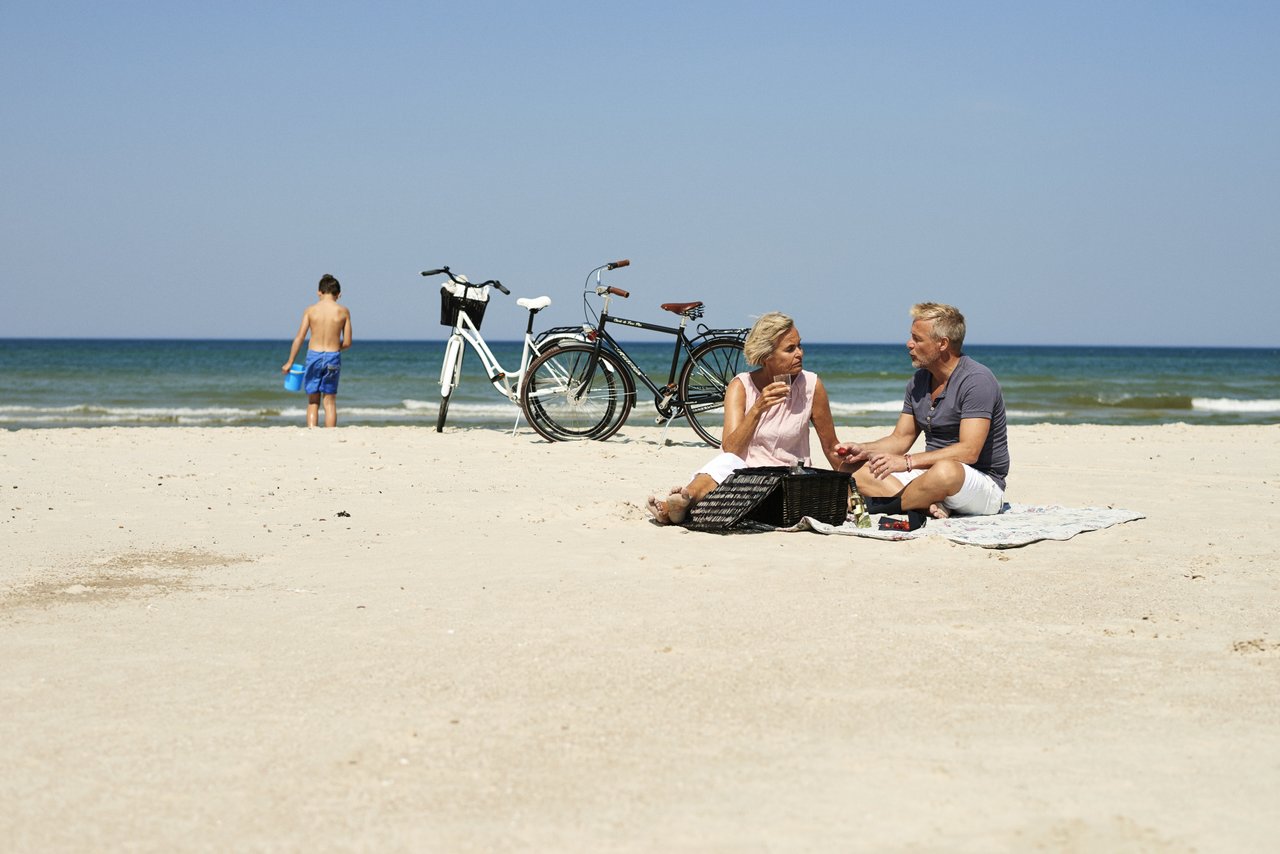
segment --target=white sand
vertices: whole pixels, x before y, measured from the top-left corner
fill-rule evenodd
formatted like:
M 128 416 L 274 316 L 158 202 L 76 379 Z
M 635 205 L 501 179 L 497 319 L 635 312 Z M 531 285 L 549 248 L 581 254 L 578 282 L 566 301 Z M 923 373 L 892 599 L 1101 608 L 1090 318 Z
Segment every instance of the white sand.
M 658 448 L 658 430 L 629 429 L 609 443 L 557 444 L 485 430 L 434 432 L 421 428 L 113 429 L 0 432 L 0 850 L 739 851 L 1270 851 L 1280 832 L 1280 427 L 1021 427 L 1011 430 L 1013 502 L 1125 506 L 1149 517 L 1120 527 L 1001 552 L 930 539 L 905 544 L 788 533 L 724 536 L 651 526 L 643 505 L 649 491 L 679 483 L 709 452 L 675 429 L 680 445 Z M 868 439 L 882 431 L 843 430 L 842 439 Z

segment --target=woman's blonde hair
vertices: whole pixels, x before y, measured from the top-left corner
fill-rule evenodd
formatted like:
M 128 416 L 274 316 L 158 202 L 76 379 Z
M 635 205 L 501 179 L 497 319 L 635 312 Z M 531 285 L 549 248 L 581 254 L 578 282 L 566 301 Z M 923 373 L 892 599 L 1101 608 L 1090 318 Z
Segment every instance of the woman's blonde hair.
M 744 357 L 749 365 L 761 365 L 775 349 L 778 339 L 795 326 L 792 318 L 780 312 L 770 312 L 760 317 L 749 332 L 744 343 Z

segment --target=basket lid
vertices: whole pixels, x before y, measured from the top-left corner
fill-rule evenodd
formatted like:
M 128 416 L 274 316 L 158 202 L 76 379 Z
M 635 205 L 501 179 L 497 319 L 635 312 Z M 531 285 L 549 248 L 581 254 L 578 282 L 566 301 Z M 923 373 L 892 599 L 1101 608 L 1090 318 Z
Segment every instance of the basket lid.
M 762 467 L 751 469 L 743 469 L 732 473 L 714 490 L 701 501 L 692 506 L 685 527 L 714 530 L 734 528 L 771 494 L 787 471 L 785 467 Z

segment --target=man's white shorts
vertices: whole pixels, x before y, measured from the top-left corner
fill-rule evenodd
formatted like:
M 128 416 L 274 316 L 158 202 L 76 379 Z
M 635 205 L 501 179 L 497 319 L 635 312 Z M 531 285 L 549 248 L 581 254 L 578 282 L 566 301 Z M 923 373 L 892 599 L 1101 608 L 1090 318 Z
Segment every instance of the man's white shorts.
M 960 491 L 944 500 L 943 505 L 957 515 L 993 515 L 999 513 L 1003 504 L 1004 492 L 991 477 L 979 472 L 966 464 L 962 464 L 965 472 L 965 479 Z M 898 472 L 891 474 L 905 485 L 924 473 L 925 469 L 917 469 L 910 472 Z

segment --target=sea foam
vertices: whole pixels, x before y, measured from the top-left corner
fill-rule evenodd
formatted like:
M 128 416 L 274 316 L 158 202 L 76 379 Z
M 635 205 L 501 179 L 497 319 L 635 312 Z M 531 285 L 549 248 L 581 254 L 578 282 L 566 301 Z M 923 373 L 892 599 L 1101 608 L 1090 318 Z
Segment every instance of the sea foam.
M 1192 408 L 1199 411 L 1229 413 L 1245 413 L 1256 414 L 1273 412 L 1280 413 L 1280 400 L 1270 399 L 1240 399 L 1218 398 L 1192 398 Z

